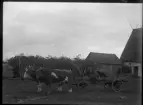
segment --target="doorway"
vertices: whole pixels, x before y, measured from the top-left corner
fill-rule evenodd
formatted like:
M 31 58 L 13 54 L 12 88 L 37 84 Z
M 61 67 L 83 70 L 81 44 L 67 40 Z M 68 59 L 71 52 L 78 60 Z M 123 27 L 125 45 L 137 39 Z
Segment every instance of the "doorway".
M 137 77 L 138 77 L 138 66 L 135 66 L 134 69 L 134 76 Z

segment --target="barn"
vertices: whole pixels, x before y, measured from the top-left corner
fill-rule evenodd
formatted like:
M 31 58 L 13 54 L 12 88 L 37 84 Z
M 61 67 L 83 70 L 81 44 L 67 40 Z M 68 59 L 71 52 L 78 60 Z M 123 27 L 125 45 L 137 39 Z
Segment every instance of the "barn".
M 131 34 L 127 42 L 120 58 L 122 62 L 126 65 L 130 66 L 131 67 L 133 76 L 138 77 L 142 77 L 142 28 L 136 28 L 138 29 L 133 29 Z
M 99 68 L 100 66 L 100 70 L 101 69 L 107 70 L 104 72 L 108 71 L 106 72 L 111 73 L 116 72 L 117 69 L 121 67 L 121 62 L 119 58 L 114 54 L 100 53 L 90 52 L 86 59 L 87 60 L 93 61 L 96 65 L 96 63 L 100 64 Z

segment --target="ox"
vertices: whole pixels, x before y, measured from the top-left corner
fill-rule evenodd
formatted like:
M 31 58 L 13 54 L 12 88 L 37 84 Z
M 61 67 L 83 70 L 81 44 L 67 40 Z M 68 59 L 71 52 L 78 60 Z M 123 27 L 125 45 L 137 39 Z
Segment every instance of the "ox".
M 50 90 L 51 91 L 47 93 L 51 93 L 52 92 L 51 89 L 51 84 L 54 83 L 58 83 L 60 82 L 58 89 L 60 91 L 62 91 L 62 85 L 64 84 L 68 84 L 69 89 L 68 92 L 72 92 L 72 84 L 74 84 L 73 80 L 74 82 L 74 78 L 73 73 L 71 70 L 57 69 L 43 68 L 37 69 L 39 70 L 35 70 L 31 67 L 27 67 L 29 68 L 26 68 L 26 70 L 24 74 L 24 79 L 30 79 L 37 82 L 38 86 L 38 90 L 37 92 L 43 91 L 42 90 L 42 83 L 46 84 L 46 86 L 47 84 Z

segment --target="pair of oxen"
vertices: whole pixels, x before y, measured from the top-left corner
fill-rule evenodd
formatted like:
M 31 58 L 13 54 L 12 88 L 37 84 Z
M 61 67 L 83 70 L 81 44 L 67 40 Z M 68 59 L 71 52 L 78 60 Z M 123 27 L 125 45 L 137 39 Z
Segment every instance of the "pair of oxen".
M 72 92 L 73 91 L 72 86 L 72 85 L 76 85 L 78 89 L 80 86 L 84 87 L 88 85 L 84 82 L 78 82 L 82 80 L 82 74 L 79 68 L 77 67 L 76 67 L 69 69 L 60 69 L 44 68 L 42 67 L 36 70 L 34 70 L 34 68 L 30 66 L 29 66 L 25 68 L 24 79 L 25 81 L 25 79 L 29 79 L 35 81 L 36 81 L 38 88 L 37 92 L 41 92 L 42 90 L 42 84 L 46 84 L 49 88 L 49 91 L 45 93 L 47 93 L 48 94 L 52 92 L 51 85 L 54 83 L 59 83 L 58 87 L 57 88 L 58 91 L 62 91 L 63 89 L 62 90 L 63 85 L 67 84 L 68 86 L 68 92 Z

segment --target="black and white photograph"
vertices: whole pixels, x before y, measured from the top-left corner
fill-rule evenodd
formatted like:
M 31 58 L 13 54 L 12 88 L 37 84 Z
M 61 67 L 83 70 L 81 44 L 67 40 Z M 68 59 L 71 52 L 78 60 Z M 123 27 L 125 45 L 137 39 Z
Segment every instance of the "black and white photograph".
M 102 3 L 94 2 L 96 3 L 84 2 L 15 2 L 5 1 L 3 4 L 3 29 L 2 33 L 3 39 L 3 47 L 2 51 L 3 55 L 2 84 L 2 104 L 48 104 L 93 105 L 141 105 L 142 83 L 142 16 L 142 3 Z

